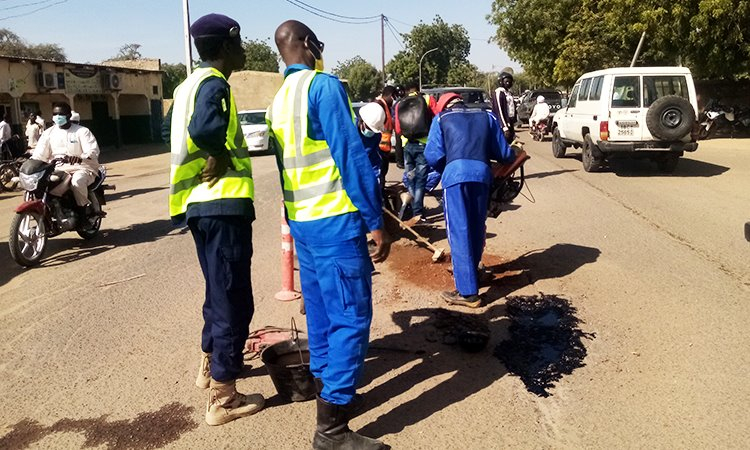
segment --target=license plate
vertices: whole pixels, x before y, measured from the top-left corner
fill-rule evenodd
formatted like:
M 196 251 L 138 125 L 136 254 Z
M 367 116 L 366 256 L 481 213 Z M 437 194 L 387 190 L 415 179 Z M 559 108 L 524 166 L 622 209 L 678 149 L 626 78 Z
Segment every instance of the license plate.
M 618 129 L 618 135 L 629 136 L 633 136 L 634 134 L 634 129 L 632 128 L 622 128 Z

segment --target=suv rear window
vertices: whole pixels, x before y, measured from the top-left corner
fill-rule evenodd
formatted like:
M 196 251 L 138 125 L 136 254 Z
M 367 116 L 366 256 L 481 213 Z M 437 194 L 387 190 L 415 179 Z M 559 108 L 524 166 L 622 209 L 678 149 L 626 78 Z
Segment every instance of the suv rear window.
M 686 77 L 682 75 L 665 75 L 661 76 L 643 76 L 644 106 L 649 107 L 653 102 L 659 98 L 670 95 L 676 95 L 684 98 L 689 99 Z
M 614 78 L 612 101 L 611 105 L 613 108 L 622 107 L 640 107 L 640 99 L 641 95 L 640 90 L 640 76 L 619 76 Z

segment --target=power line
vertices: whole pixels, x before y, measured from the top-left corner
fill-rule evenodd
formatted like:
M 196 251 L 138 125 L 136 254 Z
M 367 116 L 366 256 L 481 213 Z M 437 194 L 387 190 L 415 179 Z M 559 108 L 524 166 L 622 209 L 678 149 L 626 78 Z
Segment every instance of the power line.
M 372 16 L 378 18 L 376 19 L 364 21 L 356 21 L 344 20 L 333 17 L 326 16 L 316 11 L 296 2 L 297 0 L 285 0 L 290 4 L 306 11 L 319 17 L 336 22 L 340 23 L 351 24 L 365 24 L 372 23 L 376 22 L 380 20 L 380 16 Z
M 397 32 L 393 26 L 386 17 L 385 20 L 384 24 L 385 23 L 389 31 L 393 36 L 396 41 L 402 48 L 402 49 L 406 49 L 402 41 L 398 36 Z
M 2 9 L 4 10 L 9 10 L 21 8 L 29 6 L 33 6 L 41 4 L 49 3 L 54 0 L 40 0 L 42 1 L 37 1 L 35 2 L 17 5 L 9 6 Z
M 407 26 L 414 27 L 415 25 L 404 22 L 397 19 L 396 19 L 389 17 L 390 18 L 388 19 Z
M 23 13 L 15 15 L 3 17 L 0 17 L 0 21 L 27 16 L 46 9 L 65 3 L 69 0 L 60 0 L 58 2 L 46 5 L 37 9 Z M 46 1 L 41 3 L 47 3 Z M 5 9 L 11 9 L 10 7 Z M 49 0 L 47 1 L 53 1 Z
M 300 0 L 293 0 L 297 3 L 301 4 L 319 12 L 336 17 L 344 19 L 360 20 L 379 19 L 381 15 L 362 17 L 357 17 L 347 16 L 341 15 L 327 11 L 321 9 L 306 3 Z

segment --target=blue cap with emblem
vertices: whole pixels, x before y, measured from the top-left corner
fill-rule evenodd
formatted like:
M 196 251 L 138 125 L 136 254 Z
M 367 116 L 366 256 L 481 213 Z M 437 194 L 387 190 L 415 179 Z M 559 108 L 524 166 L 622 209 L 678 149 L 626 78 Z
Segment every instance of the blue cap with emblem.
M 238 22 L 224 15 L 214 13 L 203 16 L 195 21 L 190 28 L 190 33 L 194 38 L 203 37 L 221 37 L 232 38 L 239 37 L 240 33 L 240 27 Z

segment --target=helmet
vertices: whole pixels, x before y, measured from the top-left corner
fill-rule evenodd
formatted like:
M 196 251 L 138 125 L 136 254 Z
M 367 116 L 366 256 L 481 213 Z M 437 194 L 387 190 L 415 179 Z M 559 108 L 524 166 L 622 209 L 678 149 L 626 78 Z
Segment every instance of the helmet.
M 462 101 L 462 97 L 458 94 L 454 92 L 449 92 L 441 95 L 436 105 L 436 110 L 438 113 L 444 111 L 448 104 L 452 101 L 457 99 Z
M 511 78 L 509 79 L 513 80 L 513 76 L 511 73 L 507 72 L 501 72 L 498 78 L 500 80 L 502 80 L 506 78 Z
M 80 120 L 80 114 L 72 110 L 70 120 L 72 122 L 79 122 Z
M 543 95 L 539 95 L 536 100 L 538 104 L 539 103 L 544 103 L 545 101 L 545 97 Z
M 372 102 L 365 105 L 359 110 L 360 117 L 367 127 L 378 133 L 382 133 L 384 128 L 384 123 L 386 118 L 384 109 L 380 104 Z

